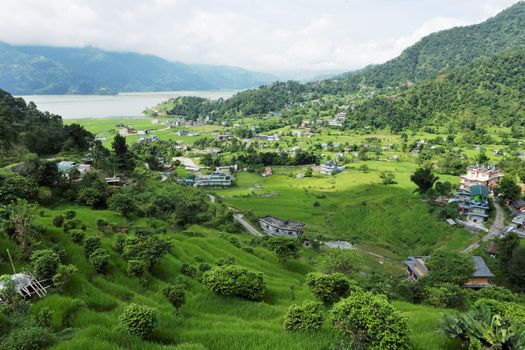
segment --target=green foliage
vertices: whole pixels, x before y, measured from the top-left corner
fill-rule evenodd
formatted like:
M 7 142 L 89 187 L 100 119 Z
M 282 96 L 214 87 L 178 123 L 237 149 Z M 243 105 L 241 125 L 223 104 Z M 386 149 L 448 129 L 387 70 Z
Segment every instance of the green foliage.
M 508 263 L 508 272 L 510 276 L 513 283 L 521 290 L 525 289 L 525 247 L 519 246 L 515 248 L 510 259 Z
M 306 277 L 306 283 L 314 295 L 325 304 L 332 304 L 347 296 L 350 291 L 351 293 L 351 285 L 346 276 L 341 273 L 324 274 L 320 273 L 309 273 Z
M 52 278 L 53 285 L 60 291 L 63 291 L 70 281 L 72 277 L 79 269 L 75 266 L 70 264 L 68 265 L 59 265 L 55 273 Z
M 357 253 L 353 251 L 348 250 L 336 249 L 328 249 L 323 251 L 319 258 L 319 265 L 322 272 L 326 274 L 329 274 L 338 272 L 349 276 L 361 271 L 364 266 L 364 261 L 362 257 Z
M 323 323 L 323 307 L 321 303 L 317 302 L 305 301 L 302 306 L 294 304 L 289 307 L 284 324 L 284 329 L 289 331 L 306 330 L 316 330 L 320 329 Z
M 54 275 L 60 262 L 60 259 L 57 253 L 52 250 L 48 249 L 41 250 L 37 250 L 32 253 L 30 259 L 31 270 L 35 276 L 40 279 L 51 279 Z
M 379 295 L 375 295 L 369 292 L 360 292 L 356 291 L 347 298 L 342 300 L 334 306 L 331 312 L 332 323 L 335 329 L 344 335 L 350 337 L 352 344 L 352 348 L 361 349 L 374 349 L 378 350 L 399 349 L 409 349 L 407 320 L 387 301 L 386 297 Z
M 266 236 L 263 244 L 271 250 L 275 252 L 280 263 L 285 264 L 288 260 L 298 258 L 299 254 L 299 246 L 297 240 L 293 238 L 281 236 Z
M 439 178 L 432 173 L 432 169 L 428 167 L 418 168 L 410 178 L 411 181 L 418 186 L 419 194 L 425 194 L 432 188 Z
M 30 180 L 22 176 L 16 174 L 10 171 L 6 171 L 0 170 L 0 196 L 1 200 L 0 203 L 6 204 L 12 201 L 19 199 L 30 199 L 31 195 L 31 184 Z M 1 150 L 1 144 L 0 147 Z
M 466 299 L 467 295 L 463 287 L 453 284 L 442 283 L 437 285 L 430 286 L 424 287 L 424 303 L 435 307 L 448 308 L 452 308 L 463 309 L 466 305 Z
M 52 345 L 56 342 L 56 338 L 48 329 L 41 327 L 24 327 L 22 328 L 13 330 L 2 340 L 0 342 L 0 348 L 4 350 L 37 350 L 44 349 Z
M 120 192 L 113 195 L 108 199 L 107 204 L 109 209 L 116 211 L 125 216 L 128 217 L 134 213 L 138 209 L 133 198 L 129 193 Z
M 516 302 L 517 298 L 511 291 L 506 288 L 499 286 L 490 286 L 492 287 L 483 288 L 477 292 L 473 293 L 472 297 L 476 300 L 483 299 L 493 299 L 502 302 Z
M 171 245 L 168 241 L 154 234 L 149 234 L 140 237 L 134 236 L 126 237 L 122 252 L 123 257 L 129 260 L 134 259 L 139 259 L 147 263 L 150 270 L 153 268 L 165 254 L 169 252 Z
M 73 210 L 69 210 L 65 211 L 63 215 L 64 215 L 65 219 L 70 220 L 74 219 L 76 216 L 76 212 Z
M 156 309 L 137 304 L 130 304 L 124 308 L 123 312 L 119 317 L 119 321 L 124 331 L 130 334 L 135 335 L 143 339 L 147 339 L 151 337 L 154 330 L 158 324 L 158 313 Z
M 78 244 L 81 244 L 84 238 L 85 234 L 84 230 L 74 229 L 68 232 L 69 236 L 71 237 L 72 241 Z
M 427 264 L 429 272 L 427 278 L 432 283 L 449 283 L 459 285 L 461 285 L 467 281 L 472 275 L 474 271 L 474 265 L 470 257 L 461 255 L 453 252 L 438 252 L 431 256 Z
M 509 319 L 497 314 L 493 314 L 490 309 L 481 304 L 474 309 L 466 313 L 458 315 L 446 315 L 442 320 L 440 329 L 442 333 L 451 338 L 458 338 L 464 343 L 469 345 L 471 349 L 520 349 L 525 347 L 525 328 Z
M 167 300 L 174 306 L 178 314 L 179 313 L 180 307 L 186 302 L 184 285 L 180 284 L 175 285 L 168 285 L 162 289 L 162 293 Z
M 521 189 L 519 185 L 517 185 L 516 180 L 513 176 L 505 175 L 500 181 L 494 190 L 495 194 L 504 199 L 509 200 L 520 198 L 522 193 Z
M 262 274 L 249 271 L 245 268 L 233 265 L 228 265 L 226 266 L 218 266 L 209 271 L 205 272 L 203 276 L 202 283 L 210 290 L 218 294 L 226 296 L 235 296 L 252 300 L 261 300 L 265 291 L 265 283 Z
M 101 248 L 101 241 L 99 237 L 89 237 L 85 239 L 83 244 L 84 252 L 86 256 L 90 256 L 95 250 Z
M 56 227 L 62 227 L 62 226 L 64 223 L 65 219 L 64 215 L 58 214 L 54 216 L 53 221 L 53 225 Z
M 88 259 L 89 262 L 94 266 L 95 270 L 99 273 L 104 273 L 107 267 L 108 263 L 110 259 L 110 255 L 107 252 L 107 251 L 102 248 L 97 248 L 89 254 Z
M 389 171 L 384 171 L 379 174 L 381 180 L 384 185 L 395 184 L 396 182 L 394 173 Z
M 142 277 L 144 274 L 147 268 L 147 264 L 142 260 L 138 259 L 132 259 L 128 261 L 128 263 L 127 270 L 128 274 L 138 277 Z

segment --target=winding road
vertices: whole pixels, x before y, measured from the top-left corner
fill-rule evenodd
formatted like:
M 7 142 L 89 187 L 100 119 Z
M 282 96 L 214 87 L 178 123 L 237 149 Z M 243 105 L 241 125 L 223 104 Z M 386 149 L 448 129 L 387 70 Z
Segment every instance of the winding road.
M 246 220 L 244 219 L 244 215 L 242 214 L 234 214 L 234 219 L 238 222 L 250 233 L 255 236 L 262 237 L 265 235 L 263 234 L 256 229 L 253 225 Z
M 492 201 L 496 210 L 496 217 L 490 229 L 486 235 L 480 240 L 472 244 L 462 251 L 465 253 L 467 253 L 479 247 L 481 242 L 490 240 L 499 235 L 501 231 L 505 227 L 504 222 L 504 210 L 500 204 L 496 201 Z

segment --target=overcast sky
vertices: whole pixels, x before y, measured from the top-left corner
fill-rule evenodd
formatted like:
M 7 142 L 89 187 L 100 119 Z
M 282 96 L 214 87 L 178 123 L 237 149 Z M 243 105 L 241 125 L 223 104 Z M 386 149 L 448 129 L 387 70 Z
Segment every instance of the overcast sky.
M 0 4 L 0 41 L 16 44 L 39 44 L 59 46 L 96 46 L 107 50 L 132 51 L 157 55 L 167 59 L 191 63 L 219 64 L 237 66 L 253 70 L 278 73 L 286 71 L 313 71 L 320 72 L 352 70 L 373 63 L 380 63 L 396 56 L 405 48 L 429 33 L 455 26 L 478 23 L 516 2 L 518 0 L 2 0 Z

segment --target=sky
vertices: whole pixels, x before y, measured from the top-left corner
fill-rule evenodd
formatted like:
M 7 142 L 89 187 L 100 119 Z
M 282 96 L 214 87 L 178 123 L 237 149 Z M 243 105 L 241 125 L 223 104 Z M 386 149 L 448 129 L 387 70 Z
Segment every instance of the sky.
M 353 70 L 375 63 L 381 63 L 398 55 L 406 48 L 430 33 L 456 26 L 478 23 L 496 14 L 518 0 L 122 0 L 2 0 L 0 11 L 0 40 L 13 44 L 36 44 L 73 47 L 94 46 L 107 50 L 136 52 L 156 55 L 172 61 L 237 66 L 251 70 L 285 75 L 318 74 Z

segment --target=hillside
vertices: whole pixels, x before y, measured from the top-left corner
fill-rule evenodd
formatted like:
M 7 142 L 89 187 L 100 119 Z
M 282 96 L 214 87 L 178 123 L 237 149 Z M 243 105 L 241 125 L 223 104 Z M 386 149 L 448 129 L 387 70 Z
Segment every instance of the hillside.
M 132 92 L 194 90 L 240 89 L 254 87 L 276 80 L 271 75 L 251 72 L 243 69 L 233 67 L 204 65 L 190 65 L 178 62 L 171 62 L 152 55 L 104 51 L 93 47 L 79 48 L 65 48 L 42 46 L 15 46 L 0 42 L 0 87 L 16 95 L 39 94 L 109 94 L 121 92 Z
M 425 81 L 407 90 L 395 95 L 374 97 L 356 108 L 352 115 L 352 120 L 348 126 L 353 127 L 360 125 L 370 125 L 380 128 L 390 127 L 395 130 L 401 130 L 409 126 L 419 127 L 423 125 L 442 125 L 446 122 L 452 122 L 462 128 L 466 128 L 470 125 L 490 125 L 522 127 L 525 119 L 525 110 L 523 106 L 525 99 L 525 49 L 514 52 L 475 62 L 465 67 L 445 71 L 435 79 Z
M 445 68 L 459 68 L 481 58 L 485 58 L 497 55 L 506 50 L 525 47 L 525 2 L 519 2 L 484 22 L 474 25 L 454 28 L 438 32 L 425 37 L 417 43 L 403 51 L 401 55 L 381 65 L 367 67 L 360 71 L 348 74 L 342 77 L 343 83 L 361 83 L 379 86 L 396 86 L 405 81 L 419 82 L 434 77 Z

